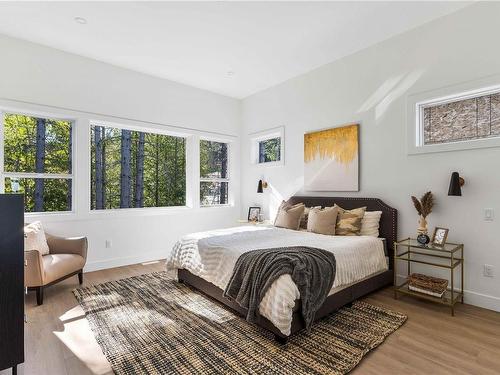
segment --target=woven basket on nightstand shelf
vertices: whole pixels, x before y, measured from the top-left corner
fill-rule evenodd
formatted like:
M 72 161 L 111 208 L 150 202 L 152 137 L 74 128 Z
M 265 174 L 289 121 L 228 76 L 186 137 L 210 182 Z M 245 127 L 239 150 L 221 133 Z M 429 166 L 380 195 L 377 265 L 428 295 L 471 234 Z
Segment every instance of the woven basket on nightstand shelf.
M 448 280 L 429 276 L 417 273 L 412 273 L 408 278 L 409 289 L 420 292 L 426 294 L 437 296 L 441 297 L 446 290 L 448 284 Z

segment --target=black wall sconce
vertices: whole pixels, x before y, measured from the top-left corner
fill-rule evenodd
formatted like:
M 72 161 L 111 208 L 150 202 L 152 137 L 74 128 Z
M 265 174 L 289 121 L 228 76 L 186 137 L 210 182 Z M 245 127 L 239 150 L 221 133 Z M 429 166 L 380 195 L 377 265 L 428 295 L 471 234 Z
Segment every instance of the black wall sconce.
M 461 187 L 465 184 L 465 180 L 461 177 L 460 176 L 458 172 L 453 172 L 451 176 L 448 194 L 450 196 L 460 196 L 462 195 L 461 191 Z
M 262 180 L 259 180 L 258 184 L 257 193 L 263 193 L 263 189 L 267 188 L 268 186 L 267 182 L 266 182 L 261 179 Z

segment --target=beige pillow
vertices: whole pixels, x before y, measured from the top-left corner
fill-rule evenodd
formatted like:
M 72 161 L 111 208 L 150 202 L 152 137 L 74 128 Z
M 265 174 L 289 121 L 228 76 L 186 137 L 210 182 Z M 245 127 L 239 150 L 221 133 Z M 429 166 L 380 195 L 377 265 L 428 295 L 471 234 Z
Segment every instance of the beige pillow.
M 309 215 L 307 225 L 307 231 L 326 235 L 335 235 L 336 226 L 338 210 L 338 207 L 334 206 L 335 207 L 327 207 L 323 209 L 313 208 L 309 211 Z
M 379 237 L 379 228 L 382 211 L 366 211 L 363 217 L 361 225 L 360 235 L 365 236 Z
M 307 229 L 308 216 L 311 209 L 314 208 L 321 209 L 321 206 L 316 206 L 314 207 L 305 207 L 304 212 L 301 218 L 300 223 L 300 228 L 303 229 Z
M 25 251 L 35 250 L 39 251 L 43 255 L 48 255 L 50 252 L 43 227 L 41 221 L 37 221 L 24 226 L 25 239 L 24 241 L 25 245 L 24 247 Z
M 277 214 L 275 219 L 274 226 L 288 229 L 299 230 L 300 220 L 304 212 L 305 207 L 303 203 L 300 203 L 293 206 L 286 202 L 283 202 L 280 206 Z
M 356 236 L 360 235 L 362 221 L 367 207 L 363 207 L 350 210 L 345 210 L 337 205 L 334 206 L 339 210 L 337 218 L 336 231 L 336 235 L 352 236 Z

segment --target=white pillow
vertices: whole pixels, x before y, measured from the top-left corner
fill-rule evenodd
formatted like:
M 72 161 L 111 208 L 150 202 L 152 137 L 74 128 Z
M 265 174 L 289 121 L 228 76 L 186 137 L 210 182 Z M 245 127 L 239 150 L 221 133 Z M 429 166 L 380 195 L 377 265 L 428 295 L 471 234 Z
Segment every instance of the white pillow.
M 363 217 L 361 225 L 360 235 L 365 236 L 379 237 L 379 224 L 382 213 L 382 211 L 366 211 Z
M 43 227 L 41 221 L 36 221 L 25 226 L 24 228 L 25 238 L 24 242 L 25 246 L 25 251 L 35 250 L 39 251 L 43 255 L 48 255 L 50 252 Z

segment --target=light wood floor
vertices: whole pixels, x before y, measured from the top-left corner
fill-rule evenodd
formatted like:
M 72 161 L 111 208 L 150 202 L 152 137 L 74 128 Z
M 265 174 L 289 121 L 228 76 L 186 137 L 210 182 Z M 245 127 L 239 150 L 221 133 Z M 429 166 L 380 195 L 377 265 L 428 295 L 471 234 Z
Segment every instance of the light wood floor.
M 409 318 L 405 325 L 389 337 L 379 348 L 367 355 L 352 373 L 356 375 L 365 374 L 500 374 L 500 313 L 490 311 L 467 305 L 459 305 L 456 310 L 456 316 L 452 319 L 447 308 L 408 297 L 402 297 L 398 300 L 394 300 L 392 291 L 388 288 L 369 296 L 366 300 L 371 303 L 387 307 L 407 314 Z M 26 349 L 26 362 L 18 368 L 20 374 L 52 375 L 109 374 L 111 370 L 92 334 L 82 311 L 71 292 L 78 285 L 76 276 L 46 290 L 44 305 L 37 307 L 33 293 L 26 297 L 26 309 L 28 320 L 25 337 Z M 164 269 L 163 262 L 146 265 L 136 265 L 88 273 L 85 274 L 84 284 L 89 285 L 133 276 Z M 0 371 L 0 375 L 8 375 L 10 371 Z

